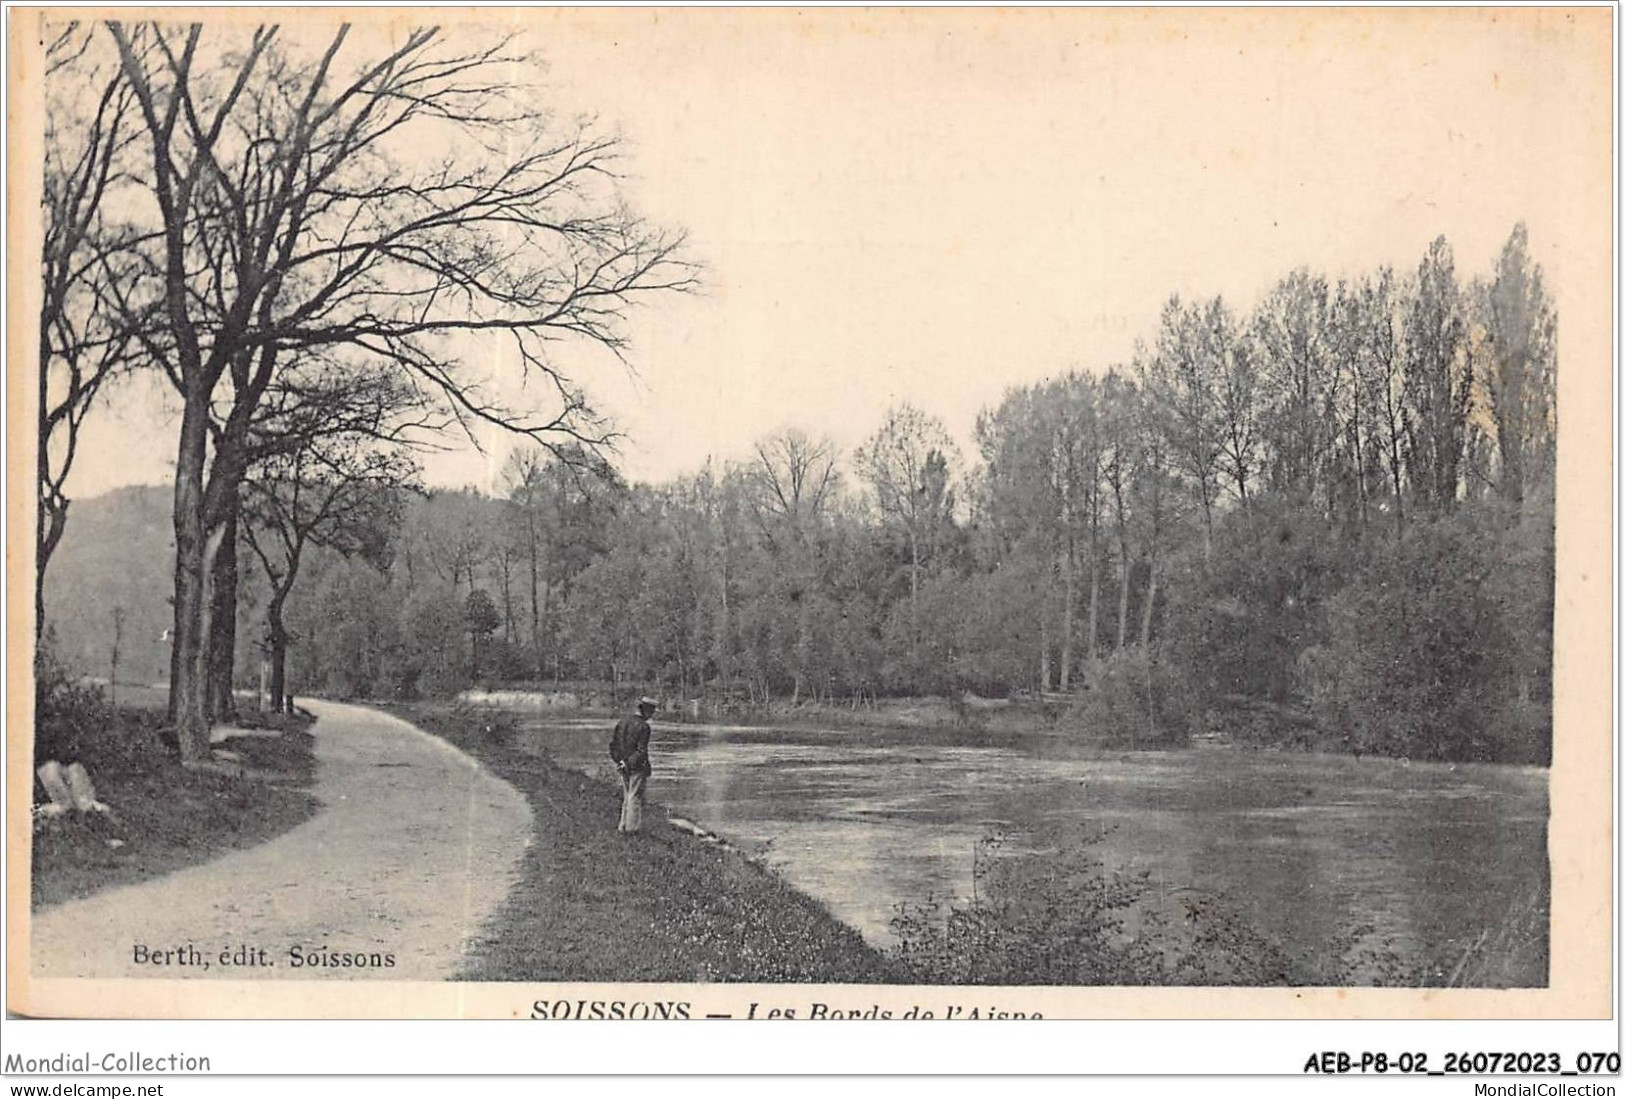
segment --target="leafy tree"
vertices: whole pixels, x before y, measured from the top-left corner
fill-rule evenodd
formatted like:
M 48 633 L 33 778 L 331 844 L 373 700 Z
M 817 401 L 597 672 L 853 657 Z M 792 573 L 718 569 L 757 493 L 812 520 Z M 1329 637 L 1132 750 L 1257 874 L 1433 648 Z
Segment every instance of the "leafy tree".
M 594 557 L 607 549 L 610 526 L 627 490 L 623 482 L 603 458 L 586 447 L 574 446 L 551 451 L 531 446 L 513 451 L 504 467 L 500 483 L 513 510 L 501 528 L 508 534 L 497 545 L 516 544 L 521 554 L 529 605 L 530 656 L 536 675 L 543 675 L 549 654 L 557 655 L 556 630 L 549 629 L 549 609 L 555 593 L 562 594 Z
M 1181 578 L 1170 614 L 1169 643 L 1172 658 L 1208 706 L 1254 698 L 1282 704 L 1300 697 L 1296 675 L 1299 653 L 1322 640 L 1326 600 L 1342 586 L 1346 544 L 1321 515 L 1302 506 L 1298 496 L 1281 494 L 1260 498 L 1251 512 L 1232 511 L 1220 524 L 1211 561 Z
M 313 540 L 286 609 L 300 689 L 395 693 L 455 691 L 470 679 L 543 674 L 739 700 L 862 704 L 884 693 L 1068 691 L 1062 730 L 1084 739 L 1135 747 L 1178 742 L 1187 729 L 1220 726 L 1263 740 L 1435 758 L 1544 760 L 1550 749 L 1554 553 L 1550 467 L 1556 323 L 1521 234 L 1515 232 L 1493 278 L 1458 287 L 1442 241 L 1431 248 L 1414 283 L 1381 269 L 1334 285 L 1301 270 L 1279 282 L 1252 316 L 1234 315 L 1223 301 L 1169 302 L 1154 346 L 1100 375 L 1076 371 L 1008 391 L 977 420 L 979 464 L 961 476 L 942 426 L 917 409 L 898 408 L 855 455 L 849 485 L 831 444 L 788 429 L 764 439 L 750 457 L 657 485 L 626 485 L 593 450 L 529 451 L 510 460 L 496 498 L 474 489 L 435 491 L 406 507 L 386 553 L 344 555 Z M 258 480 L 287 487 L 278 469 L 352 438 L 358 455 L 386 451 L 396 424 L 413 423 L 423 410 L 318 432 L 317 382 L 344 363 L 344 385 L 380 374 L 357 361 L 289 359 L 250 422 Z M 270 603 L 277 585 L 255 580 L 238 613 Z M 1522 498 L 1514 497 L 1506 466 L 1523 462 Z M 335 487 L 332 468 L 321 468 L 308 491 Z
M 570 654 L 577 667 L 596 677 L 607 677 L 617 698 L 621 695 L 622 685 L 635 673 L 640 651 L 640 633 L 636 610 L 638 597 L 642 591 L 646 558 L 633 547 L 621 542 L 587 567 L 578 577 L 568 597 L 565 610 L 570 642 Z
M 1548 481 L 1554 473 L 1556 316 L 1546 297 L 1541 269 L 1529 259 L 1527 228 L 1519 222 L 1500 254 L 1493 283 L 1488 292 L 1486 389 L 1490 414 L 1493 418 L 1499 466 L 1496 488 L 1515 517 L 1521 513 L 1529 480 Z
M 958 451 L 938 420 L 905 403 L 890 410 L 880 430 L 857 452 L 857 468 L 873 489 L 882 517 L 902 534 L 907 548 L 911 663 L 918 663 L 913 653 L 920 641 L 919 595 L 922 568 L 933 560 L 952 526 L 955 504 L 948 467 Z
M 286 658 L 290 637 L 283 612 L 309 546 L 322 546 L 344 555 L 361 555 L 375 564 L 386 564 L 399 519 L 402 491 L 416 484 L 417 466 L 402 452 L 372 449 L 365 440 L 337 436 L 261 463 L 246 483 L 248 520 L 242 531 L 263 569 L 270 588 L 266 611 L 266 647 L 270 664 L 269 686 L 273 709 L 280 712 L 286 700 Z
M 433 582 L 413 587 L 408 593 L 403 610 L 403 656 L 400 677 L 404 694 L 410 697 L 420 692 L 432 695 L 450 694 L 467 686 L 470 663 L 467 647 L 471 635 L 467 619 L 467 596 L 444 584 Z
M 1549 756 L 1549 740 L 1514 744 L 1518 730 L 1509 722 L 1517 643 L 1504 612 L 1494 597 L 1497 541 L 1479 520 L 1464 514 L 1415 525 L 1406 539 L 1376 546 L 1358 581 L 1342 588 L 1330 602 L 1328 644 L 1306 650 L 1305 665 L 1309 695 L 1327 728 L 1339 731 L 1356 750 L 1431 759 L 1513 759 L 1538 762 Z
M 475 588 L 469 591 L 466 602 L 465 617 L 470 639 L 471 664 L 470 677 L 478 681 L 482 673 L 482 653 L 502 621 L 500 613 L 491 596 L 482 588 Z

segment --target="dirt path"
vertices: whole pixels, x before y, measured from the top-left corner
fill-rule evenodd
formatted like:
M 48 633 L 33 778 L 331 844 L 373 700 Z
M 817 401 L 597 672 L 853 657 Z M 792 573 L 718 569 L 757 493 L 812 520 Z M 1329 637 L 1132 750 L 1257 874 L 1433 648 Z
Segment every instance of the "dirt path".
M 34 974 L 40 977 L 153 977 L 443 979 L 456 975 L 469 941 L 507 893 L 532 830 L 527 802 L 516 790 L 452 747 L 395 717 L 359 706 L 313 701 L 316 773 L 313 791 L 322 806 L 312 819 L 269 842 L 150 882 L 119 888 L 37 914 L 32 923 Z M 352 964 L 295 965 L 294 950 L 304 957 L 350 955 Z M 171 952 L 162 964 L 136 962 L 140 949 Z

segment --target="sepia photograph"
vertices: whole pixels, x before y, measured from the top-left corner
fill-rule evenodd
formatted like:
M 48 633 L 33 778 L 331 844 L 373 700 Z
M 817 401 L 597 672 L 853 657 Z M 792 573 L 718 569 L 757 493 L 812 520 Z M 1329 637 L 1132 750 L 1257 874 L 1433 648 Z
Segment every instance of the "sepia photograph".
M 1612 996 L 1611 9 L 13 10 L 10 14 L 7 995 L 11 1012 L 50 1017 L 511 1017 L 536 1019 L 1606 1016 Z

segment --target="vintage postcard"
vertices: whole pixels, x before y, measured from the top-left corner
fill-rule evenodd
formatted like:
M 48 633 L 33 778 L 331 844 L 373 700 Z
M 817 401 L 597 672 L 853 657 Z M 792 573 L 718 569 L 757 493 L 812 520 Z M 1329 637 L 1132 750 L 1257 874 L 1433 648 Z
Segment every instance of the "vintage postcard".
M 1612 9 L 1513 9 L 12 9 L 9 27 L 7 816 L 7 1008 L 25 1016 L 122 1018 L 1600 1018 L 1612 995 Z

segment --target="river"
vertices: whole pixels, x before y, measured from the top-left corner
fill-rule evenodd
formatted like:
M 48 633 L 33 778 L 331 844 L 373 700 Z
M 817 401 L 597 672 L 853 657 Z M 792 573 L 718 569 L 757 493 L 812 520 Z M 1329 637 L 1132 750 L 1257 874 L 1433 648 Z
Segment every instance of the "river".
M 1408 763 L 1398 760 L 1205 747 L 1163 752 L 1101 752 L 1047 734 L 1016 738 L 958 729 L 848 730 L 690 725 L 655 722 L 650 796 L 672 814 L 705 826 L 765 861 L 877 946 L 889 945 L 898 903 L 934 897 L 962 901 L 970 894 L 978 842 L 994 832 L 1038 842 L 1064 825 L 1100 826 L 1097 855 L 1113 866 L 1146 871 L 1158 891 L 1196 890 L 1219 898 L 1291 949 L 1309 949 L 1363 924 L 1411 957 L 1449 957 L 1505 919 L 1511 904 L 1546 887 L 1547 772 L 1540 767 Z M 551 717 L 526 719 L 519 741 L 563 766 L 611 777 L 606 751 L 610 720 Z M 1514 975 L 1516 984 L 1544 985 L 1542 970 Z

